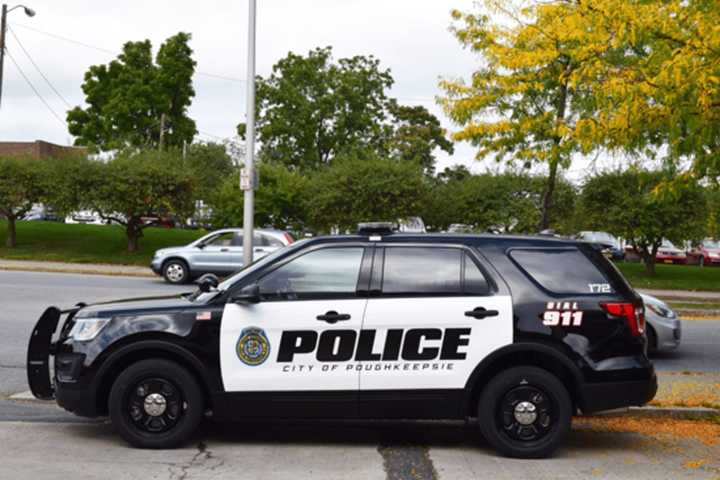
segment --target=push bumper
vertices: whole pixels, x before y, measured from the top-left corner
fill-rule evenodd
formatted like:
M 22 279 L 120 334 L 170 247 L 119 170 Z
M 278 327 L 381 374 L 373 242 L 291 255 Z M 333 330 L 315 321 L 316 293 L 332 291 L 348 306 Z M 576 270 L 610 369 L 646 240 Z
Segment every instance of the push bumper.
M 642 406 L 653 399 L 657 391 L 658 386 L 656 373 L 652 371 L 650 378 L 643 380 L 622 381 L 618 382 L 584 383 L 579 387 L 580 401 L 580 409 L 584 414 L 633 406 Z
M 35 397 L 44 400 L 50 400 L 55 399 L 61 407 L 78 415 L 90 417 L 96 416 L 96 407 L 91 389 L 88 385 L 79 381 L 79 373 L 86 356 L 81 353 L 59 352 L 56 344 L 51 341 L 63 314 L 68 314 L 66 322 L 71 320 L 80 307 L 64 311 L 54 307 L 49 307 L 42 315 L 36 324 L 33 330 L 28 347 L 27 362 L 27 374 L 29 387 Z M 54 375 L 50 371 L 50 357 L 54 357 Z

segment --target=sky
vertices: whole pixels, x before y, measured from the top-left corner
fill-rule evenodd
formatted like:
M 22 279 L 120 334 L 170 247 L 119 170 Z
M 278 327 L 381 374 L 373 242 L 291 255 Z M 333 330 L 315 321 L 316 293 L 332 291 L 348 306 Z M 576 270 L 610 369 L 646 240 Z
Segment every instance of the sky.
M 122 0 L 22 0 L 38 14 L 29 19 L 20 8 L 10 13 L 8 20 L 7 49 L 12 58 L 6 58 L 2 105 L 0 109 L 0 141 L 31 141 L 40 139 L 69 146 L 73 141 L 64 122 L 68 106 L 82 105 L 84 97 L 81 88 L 84 74 L 90 65 L 110 62 L 126 41 L 150 39 L 156 50 L 164 40 L 180 31 L 191 32 L 197 71 L 194 80 L 196 94 L 189 112 L 201 133 L 195 139 L 216 141 L 233 136 L 236 125 L 245 119 L 248 0 L 209 0 L 201 1 L 173 0 Z M 301 54 L 320 46 L 333 46 L 336 58 L 357 55 L 375 55 L 392 73 L 396 82 L 390 94 L 404 104 L 424 105 L 439 117 L 449 132 L 458 129 L 444 115 L 435 98 L 442 93 L 437 84 L 441 78 L 469 78 L 480 61 L 474 54 L 462 48 L 450 31 L 452 8 L 467 11 L 477 8 L 475 0 L 258 0 L 257 35 L 257 73 L 266 77 L 274 64 L 290 51 Z M 464 164 L 477 173 L 492 165 L 474 160 L 475 151 L 469 144 L 458 144 L 453 156 L 438 151 L 438 170 L 454 164 Z M 13 58 L 49 106 L 43 103 L 19 72 Z M 588 159 L 581 159 L 571 167 L 571 171 L 582 171 Z

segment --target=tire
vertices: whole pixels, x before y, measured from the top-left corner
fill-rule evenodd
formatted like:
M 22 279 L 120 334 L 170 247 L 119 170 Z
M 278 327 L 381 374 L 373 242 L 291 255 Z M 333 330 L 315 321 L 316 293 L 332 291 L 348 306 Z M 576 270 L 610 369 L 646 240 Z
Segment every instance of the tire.
M 502 455 L 518 458 L 544 458 L 553 454 L 566 438 L 571 426 L 572 404 L 568 391 L 560 380 L 550 373 L 540 368 L 528 366 L 519 366 L 500 372 L 487 383 L 480 396 L 478 408 L 478 418 L 482 436 Z M 522 406 L 533 409 L 536 418 L 532 418 L 533 412 L 522 412 L 517 409 Z
M 162 272 L 165 281 L 171 284 L 184 284 L 190 281 L 190 273 L 188 265 L 185 261 L 178 259 L 172 259 L 163 263 Z
M 172 448 L 185 444 L 199 426 L 204 414 L 204 400 L 203 393 L 195 377 L 184 368 L 173 362 L 162 359 L 148 359 L 133 364 L 121 373 L 111 388 L 108 405 L 111 422 L 119 434 L 132 446 L 140 448 Z M 163 404 L 157 402 L 156 394 L 161 395 Z
M 657 334 L 652 326 L 648 322 L 647 326 L 647 330 L 646 334 L 647 338 L 647 349 L 648 353 L 656 353 L 658 350 L 658 341 Z

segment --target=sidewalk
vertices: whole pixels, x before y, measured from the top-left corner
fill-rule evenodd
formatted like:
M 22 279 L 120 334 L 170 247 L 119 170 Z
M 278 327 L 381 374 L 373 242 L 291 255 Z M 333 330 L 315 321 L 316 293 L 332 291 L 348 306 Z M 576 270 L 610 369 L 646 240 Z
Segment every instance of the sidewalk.
M 88 274 L 122 276 L 147 277 L 153 277 L 154 275 L 149 267 L 103 264 L 88 264 L 56 262 L 34 261 L 16 260 L 0 259 L 0 270 L 66 273 Z

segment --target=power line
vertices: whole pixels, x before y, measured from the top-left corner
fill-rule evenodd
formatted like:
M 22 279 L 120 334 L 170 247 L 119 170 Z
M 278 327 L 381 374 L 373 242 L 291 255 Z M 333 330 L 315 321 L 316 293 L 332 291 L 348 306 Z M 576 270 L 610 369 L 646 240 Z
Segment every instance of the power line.
M 8 56 L 26 82 L 41 101 L 52 114 L 63 126 L 67 127 L 66 123 L 54 110 L 35 87 L 30 80 L 26 75 L 12 55 L 6 46 L 5 51 Z
M 41 34 L 70 43 L 90 49 L 105 53 L 111 55 L 116 56 L 118 52 L 86 43 L 56 34 L 25 25 L 21 24 L 13 23 L 14 26 L 20 27 Z M 244 83 L 244 80 L 234 77 L 220 74 L 196 71 L 197 74 L 202 76 L 240 83 Z
M 224 137 L 209 133 L 198 130 L 198 133 L 202 135 L 220 140 L 224 140 L 228 138 L 229 137 Z
M 47 77 L 42 71 L 29 53 L 25 48 L 20 40 L 17 36 L 12 28 L 8 28 L 8 29 L 15 39 L 21 49 L 40 75 L 45 81 L 47 84 L 62 102 L 64 102 L 68 109 L 72 108 L 71 104 L 63 97 L 50 81 Z

